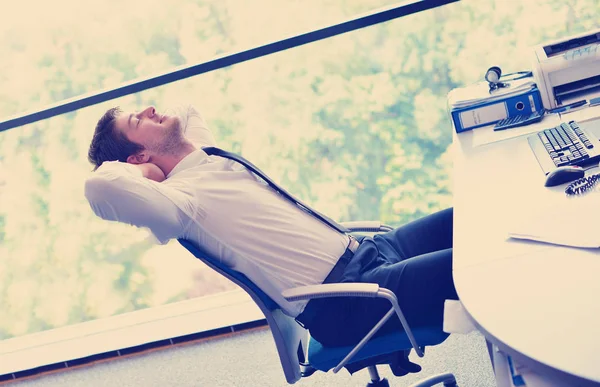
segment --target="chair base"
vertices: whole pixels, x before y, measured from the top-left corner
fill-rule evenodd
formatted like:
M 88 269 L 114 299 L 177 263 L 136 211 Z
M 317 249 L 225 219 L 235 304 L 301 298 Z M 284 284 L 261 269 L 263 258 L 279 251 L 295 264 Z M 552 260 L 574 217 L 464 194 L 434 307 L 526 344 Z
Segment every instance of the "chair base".
M 431 387 L 442 382 L 444 387 L 458 387 L 455 377 L 452 373 L 444 373 L 442 374 L 434 375 L 418 382 L 410 385 L 409 387 Z
M 372 365 L 367 367 L 371 380 L 370 384 L 369 382 L 366 387 L 389 387 L 389 383 L 387 379 L 385 378 L 382 379 L 379 374 L 376 365 Z
M 458 387 L 455 377 L 452 373 L 444 373 L 431 376 L 416 383 L 410 385 L 409 387 L 432 387 L 437 384 L 442 383 L 444 387 Z M 371 382 L 365 387 L 390 387 L 388 380 L 385 378 L 380 378 L 377 368 L 375 365 L 367 367 L 371 378 Z
M 389 381 L 385 378 L 374 381 L 372 381 L 368 383 L 366 387 L 390 387 Z

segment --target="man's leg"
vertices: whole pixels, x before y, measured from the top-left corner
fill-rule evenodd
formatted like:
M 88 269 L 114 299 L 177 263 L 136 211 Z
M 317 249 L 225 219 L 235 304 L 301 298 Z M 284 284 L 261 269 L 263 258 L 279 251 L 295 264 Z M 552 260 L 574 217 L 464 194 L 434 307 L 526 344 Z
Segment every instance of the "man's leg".
M 377 284 L 394 292 L 408 321 L 411 326 L 434 326 L 442 328 L 444 303 L 446 299 L 458 299 L 452 277 L 452 242 L 453 210 L 450 208 L 416 220 L 387 233 L 377 235 L 371 240 L 363 241 L 367 246 L 361 246 L 371 254 L 378 254 L 377 262 L 370 262 L 355 280 Z M 391 307 L 386 300 L 356 299 L 351 301 L 359 307 L 353 310 L 356 316 L 363 314 L 362 322 L 371 327 Z M 397 317 L 390 319 L 385 328 L 396 329 L 401 326 Z M 358 254 L 362 253 L 359 248 Z
M 403 313 L 411 328 L 425 327 L 442 332 L 444 303 L 446 299 L 458 299 L 452 278 L 452 249 L 445 249 L 410 258 L 391 264 L 386 264 L 368 271 L 360 277 L 360 282 L 378 283 L 382 287 L 392 290 L 396 295 Z M 387 300 L 366 298 L 337 299 L 321 316 L 324 324 L 330 326 L 322 342 L 332 345 L 347 345 L 356 344 L 383 316 L 392 307 Z M 421 368 L 416 364 L 410 362 L 408 358 L 409 351 L 401 351 L 390 355 L 389 363 L 393 373 L 398 376 L 411 372 L 419 372 Z M 393 315 L 377 333 L 377 336 L 396 331 L 402 331 L 403 327 L 396 315 Z
M 400 306 L 408 322 L 411 327 L 423 326 L 442 329 L 444 304 L 446 299 L 458 299 L 452 276 L 452 249 L 445 249 L 410 258 L 369 271 L 361 276 L 361 282 L 373 282 L 393 291 L 397 297 Z M 372 321 L 377 320 L 390 307 L 389 303 L 381 303 Z M 386 325 L 384 331 L 401 328 L 399 319 L 394 317 Z M 369 314 L 370 300 L 364 299 L 360 301 L 363 316 Z
M 391 262 L 396 262 L 408 258 L 417 256 L 436 251 L 452 248 L 453 228 L 453 208 L 449 208 L 413 221 L 384 234 L 377 235 L 373 238 L 379 250 L 379 254 Z
M 398 298 L 399 303 L 410 324 L 416 326 L 434 326 L 442 329 L 444 303 L 446 299 L 458 299 L 453 280 L 452 271 L 453 209 L 449 208 L 435 213 L 409 223 L 374 239 L 380 254 L 390 264 L 365 274 L 361 279 L 367 282 L 373 281 L 393 291 Z
M 396 262 L 384 264 L 362 273 L 354 282 L 375 283 L 394 292 L 397 297 L 402 311 L 411 327 L 427 327 L 442 330 L 444 303 L 446 299 L 458 299 L 452 277 L 452 249 L 445 249 Z M 349 345 L 358 342 L 381 318 L 392 307 L 387 300 L 381 299 L 349 297 L 321 301 L 328 306 L 321 309 L 319 327 L 315 327 L 315 337 L 327 345 Z M 379 334 L 403 329 L 397 316 L 392 316 L 380 330 Z
M 452 279 L 452 209 L 447 209 L 412 222 L 387 233 L 378 235 L 371 240 L 366 240 L 357 253 L 359 260 L 366 262 L 365 273 L 361 268 L 351 264 L 352 268 L 347 268 L 348 276 L 344 282 L 373 282 L 391 290 L 397 295 L 401 308 L 411 326 L 442 326 L 444 299 L 457 299 Z M 321 322 L 311 330 L 315 338 L 326 345 L 347 345 L 354 344 L 368 332 L 390 308 L 389 302 L 383 299 L 347 298 L 315 300 L 323 302 L 327 307 L 321 308 L 320 318 Z M 382 329 L 381 333 L 402 329 L 398 318 L 393 316 Z
M 458 299 L 452 277 L 452 248 L 409 258 L 367 273 L 361 279 L 367 282 L 376 282 L 394 292 L 404 315 L 411 328 L 425 327 L 439 331 L 443 330 L 443 314 L 445 299 Z M 422 367 L 411 362 L 408 357 L 411 350 L 396 352 L 390 362 L 390 367 L 395 376 L 401 376 L 410 372 L 419 372 Z M 382 328 L 379 334 L 384 334 L 391 331 L 404 330 L 398 318 L 394 314 Z M 361 303 L 364 315 L 368 315 L 371 307 L 364 299 Z M 369 322 L 372 327 L 385 311 L 374 311 L 376 317 Z M 380 309 L 389 309 L 389 305 L 380 305 Z

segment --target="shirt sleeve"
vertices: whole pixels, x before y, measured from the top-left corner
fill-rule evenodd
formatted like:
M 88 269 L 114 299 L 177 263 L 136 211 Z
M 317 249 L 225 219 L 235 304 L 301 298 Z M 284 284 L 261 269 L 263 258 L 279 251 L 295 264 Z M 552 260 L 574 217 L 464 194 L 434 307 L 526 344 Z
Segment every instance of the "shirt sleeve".
M 184 129 L 185 136 L 195 145 L 199 147 L 213 146 L 217 146 L 215 139 L 205 120 L 196 108 L 190 105 L 187 107 L 187 122 Z
M 183 194 L 179 191 L 160 183 L 145 178 L 139 168 L 131 164 L 113 161 L 103 163 L 85 182 L 85 196 L 95 214 L 104 220 L 116 221 L 150 229 L 159 243 L 164 244 L 171 239 L 180 237 L 184 233 L 186 225 L 186 217 L 169 197 Z

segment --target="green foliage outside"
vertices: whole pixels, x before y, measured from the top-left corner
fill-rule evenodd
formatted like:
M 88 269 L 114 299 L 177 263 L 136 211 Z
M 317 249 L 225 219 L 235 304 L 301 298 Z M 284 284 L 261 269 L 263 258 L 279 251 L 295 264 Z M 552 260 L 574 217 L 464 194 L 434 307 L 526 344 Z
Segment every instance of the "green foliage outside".
M 530 69 L 531 45 L 599 27 L 596 12 L 599 0 L 523 0 L 467 0 L 241 64 L 8 131 L 0 135 L 0 339 L 7 338 L 233 289 L 232 285 L 204 267 L 173 242 L 165 246 L 152 246 L 144 231 L 95 218 L 83 196 L 83 181 L 92 170 L 85 157 L 94 126 L 103 111 L 115 105 L 133 110 L 153 103 L 160 111 L 181 103 L 193 103 L 205 116 L 222 147 L 241 152 L 295 194 L 318 209 L 339 220 L 379 220 L 395 226 L 452 205 L 452 130 L 446 107 L 446 94 L 453 88 L 480 80 L 488 67 L 498 65 L 506 72 Z M 154 74 L 307 31 L 392 3 L 380 0 L 243 1 L 173 0 L 166 5 L 156 1 L 104 1 L 78 3 L 65 0 L 34 7 L 27 2 L 17 5 L 0 30 L 0 84 L 0 115 L 5 117 Z

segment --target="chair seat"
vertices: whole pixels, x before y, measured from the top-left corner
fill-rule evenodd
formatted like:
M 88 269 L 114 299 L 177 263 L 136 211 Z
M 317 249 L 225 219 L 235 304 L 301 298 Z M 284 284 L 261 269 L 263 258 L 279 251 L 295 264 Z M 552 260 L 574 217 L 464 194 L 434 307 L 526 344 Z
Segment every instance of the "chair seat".
M 201 260 L 208 266 L 232 281 L 248 293 L 265 315 L 275 342 L 287 382 L 292 384 L 298 381 L 303 375 L 300 368 L 299 347 L 308 336 L 307 331 L 296 322 L 294 318 L 285 314 L 275 302 L 243 274 L 227 266 L 222 262 L 211 256 L 192 242 L 184 239 L 179 239 L 180 244 L 187 249 L 197 258 Z M 412 347 L 405 333 L 398 332 L 371 339 L 352 360 L 350 364 L 380 355 L 395 352 Z M 308 347 L 308 359 L 312 368 L 326 372 L 335 366 L 352 350 L 353 346 L 339 347 L 325 347 L 311 337 Z M 412 329 L 419 346 L 436 345 L 444 341 L 449 335 L 436 328 L 422 328 Z
M 411 344 L 406 334 L 402 332 L 396 332 L 373 338 L 351 359 L 351 363 L 355 362 L 379 355 L 391 353 L 404 349 L 412 348 Z M 308 348 L 308 357 L 310 365 L 316 369 L 326 372 L 338 365 L 341 360 L 352 350 L 354 346 L 330 347 L 326 347 L 311 337 Z M 437 328 L 431 328 L 426 327 L 422 328 L 411 329 L 419 346 L 423 346 L 436 345 L 441 343 L 450 335 Z

